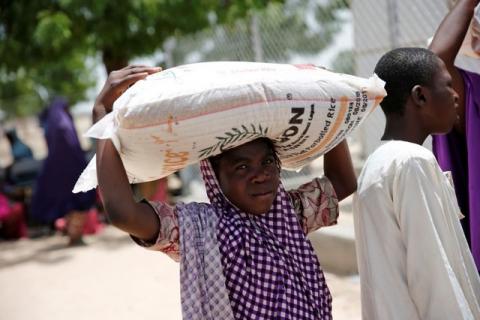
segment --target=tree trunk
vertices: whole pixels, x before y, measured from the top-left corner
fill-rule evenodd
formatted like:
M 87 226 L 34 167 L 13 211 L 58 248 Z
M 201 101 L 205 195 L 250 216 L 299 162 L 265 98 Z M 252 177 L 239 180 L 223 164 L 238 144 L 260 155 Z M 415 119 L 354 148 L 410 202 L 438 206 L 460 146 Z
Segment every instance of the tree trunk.
M 113 71 L 126 67 L 128 64 L 128 60 L 130 60 L 126 57 L 121 55 L 118 50 L 108 49 L 104 49 L 102 53 L 102 59 L 106 69 L 108 75 L 109 73 Z

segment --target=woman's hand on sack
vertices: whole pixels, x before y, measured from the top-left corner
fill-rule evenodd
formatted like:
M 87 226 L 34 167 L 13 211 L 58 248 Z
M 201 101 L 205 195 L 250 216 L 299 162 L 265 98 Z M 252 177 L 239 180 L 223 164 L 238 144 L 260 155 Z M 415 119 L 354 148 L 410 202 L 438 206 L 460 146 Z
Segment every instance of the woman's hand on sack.
M 116 99 L 132 85 L 139 80 L 146 78 L 149 75 L 163 70 L 159 67 L 155 67 L 131 65 L 119 70 L 113 71 L 110 73 L 100 93 L 96 98 L 93 110 L 93 123 L 95 123 L 108 113 L 112 111 L 113 104 Z

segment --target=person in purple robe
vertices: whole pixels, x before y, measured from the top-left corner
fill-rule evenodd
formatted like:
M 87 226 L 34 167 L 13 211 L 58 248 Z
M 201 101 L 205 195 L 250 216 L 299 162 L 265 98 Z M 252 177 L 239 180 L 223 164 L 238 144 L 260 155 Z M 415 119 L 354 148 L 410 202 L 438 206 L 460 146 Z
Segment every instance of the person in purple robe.
M 82 243 L 82 235 L 85 215 L 93 206 L 96 199 L 95 189 L 89 192 L 74 194 L 72 190 L 77 179 L 87 164 L 84 152 L 81 147 L 72 117 L 68 110 L 68 102 L 62 98 L 56 98 L 41 116 L 41 120 L 48 149 L 48 154 L 39 173 L 34 190 L 31 206 L 31 216 L 35 221 L 52 225 L 57 218 L 66 217 L 67 223 L 67 231 L 71 245 Z
M 438 55 L 445 63 L 453 79 L 453 87 L 459 95 L 459 102 L 457 110 L 458 116 L 458 122 L 449 134 L 433 136 L 433 151 L 443 171 L 451 171 L 459 206 L 465 218 L 461 222 L 478 269 L 480 270 L 480 146 L 478 140 L 480 136 L 480 75 L 454 67 L 454 62 L 469 27 L 475 8 L 480 0 L 460 0 L 444 19 L 436 32 L 429 49 Z

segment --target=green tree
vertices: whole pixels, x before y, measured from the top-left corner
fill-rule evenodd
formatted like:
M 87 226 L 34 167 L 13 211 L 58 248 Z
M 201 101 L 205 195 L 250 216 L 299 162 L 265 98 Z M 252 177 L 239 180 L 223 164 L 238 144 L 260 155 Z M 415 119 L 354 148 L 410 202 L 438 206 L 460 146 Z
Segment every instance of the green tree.
M 203 0 L 199 1 L 187 0 L 130 0 L 120 1 L 98 0 L 1 0 L 0 5 L 0 102 L 0 107 L 8 113 L 14 115 L 28 114 L 42 107 L 42 103 L 53 95 L 64 95 L 73 103 L 84 98 L 86 90 L 94 83 L 88 63 L 99 56 L 108 72 L 123 67 L 133 58 L 150 54 L 161 48 L 165 40 L 171 36 L 192 33 L 216 23 L 221 23 L 245 16 L 252 7 L 258 9 L 267 5 L 269 0 Z

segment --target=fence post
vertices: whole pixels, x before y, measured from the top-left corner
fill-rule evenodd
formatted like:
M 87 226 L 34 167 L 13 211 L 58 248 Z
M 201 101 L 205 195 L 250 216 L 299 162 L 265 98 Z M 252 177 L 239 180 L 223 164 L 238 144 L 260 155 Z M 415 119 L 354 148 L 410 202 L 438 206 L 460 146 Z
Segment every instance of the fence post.
M 389 23 L 390 21 L 389 32 L 389 36 L 390 44 L 392 49 L 397 48 L 399 43 L 399 28 L 398 11 L 397 0 L 388 0 L 387 4 L 387 8 L 388 12 L 387 12 Z
M 263 52 L 261 36 L 259 28 L 258 15 L 255 11 L 251 14 L 250 23 L 250 30 L 252 46 L 254 54 L 254 61 L 259 62 L 263 61 Z

